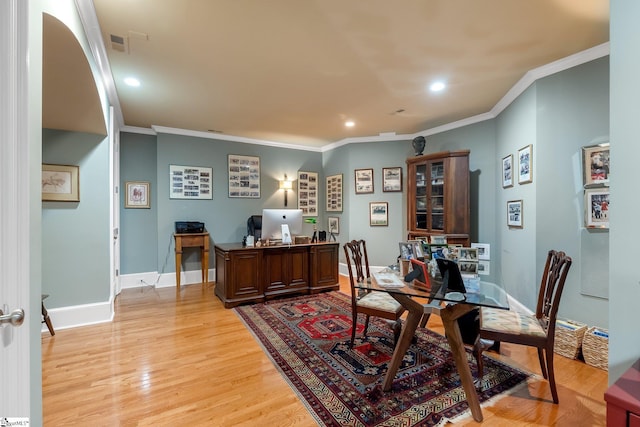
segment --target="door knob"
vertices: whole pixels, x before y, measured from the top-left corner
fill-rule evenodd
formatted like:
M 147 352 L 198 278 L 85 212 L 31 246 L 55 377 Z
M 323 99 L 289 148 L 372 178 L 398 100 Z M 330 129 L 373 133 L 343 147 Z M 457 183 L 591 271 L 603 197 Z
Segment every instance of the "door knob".
M 24 309 L 15 309 L 10 313 L 5 315 L 1 309 L 0 312 L 0 324 L 9 323 L 14 326 L 19 326 L 23 323 L 24 319 Z

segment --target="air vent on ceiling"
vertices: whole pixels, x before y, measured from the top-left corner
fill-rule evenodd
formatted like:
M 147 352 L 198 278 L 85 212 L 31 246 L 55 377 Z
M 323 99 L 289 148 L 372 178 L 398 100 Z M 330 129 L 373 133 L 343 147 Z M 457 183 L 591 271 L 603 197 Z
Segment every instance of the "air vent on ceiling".
M 111 44 L 111 48 L 116 51 L 123 52 L 127 52 L 126 40 L 124 37 L 111 34 L 110 37 Z

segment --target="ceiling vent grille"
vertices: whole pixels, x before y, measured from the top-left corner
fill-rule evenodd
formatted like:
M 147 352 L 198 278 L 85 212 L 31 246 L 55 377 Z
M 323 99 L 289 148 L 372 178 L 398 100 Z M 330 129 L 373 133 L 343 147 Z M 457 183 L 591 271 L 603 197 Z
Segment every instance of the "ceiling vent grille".
M 111 34 L 110 36 L 111 46 L 113 50 L 126 53 L 127 51 L 126 39 L 124 37 Z

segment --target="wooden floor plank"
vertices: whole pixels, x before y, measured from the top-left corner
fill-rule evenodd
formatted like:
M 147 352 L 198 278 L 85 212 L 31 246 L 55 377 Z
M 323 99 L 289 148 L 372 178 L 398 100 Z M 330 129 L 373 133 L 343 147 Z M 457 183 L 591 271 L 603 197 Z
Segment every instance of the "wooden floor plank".
M 213 293 L 213 284 L 184 286 L 178 299 L 174 288 L 155 289 L 150 287 L 124 290 L 116 301 L 116 315 L 112 323 L 56 331 L 56 336 L 42 335 L 43 370 L 43 410 L 45 426 L 151 426 L 174 425 L 244 426 L 313 426 L 317 423 L 233 311 L 226 309 Z M 541 378 L 536 350 L 503 343 L 500 355 L 491 352 L 487 354 L 538 375 L 523 389 L 483 408 L 484 422 L 479 424 L 471 419 L 456 425 L 525 426 L 605 426 L 605 411 L 603 396 L 607 386 L 607 372 L 561 356 L 555 356 L 556 374 L 560 405 L 553 405 L 548 383 Z M 437 316 L 431 316 L 428 327 L 442 334 L 442 324 Z M 348 279 L 341 277 L 341 291 L 348 293 Z

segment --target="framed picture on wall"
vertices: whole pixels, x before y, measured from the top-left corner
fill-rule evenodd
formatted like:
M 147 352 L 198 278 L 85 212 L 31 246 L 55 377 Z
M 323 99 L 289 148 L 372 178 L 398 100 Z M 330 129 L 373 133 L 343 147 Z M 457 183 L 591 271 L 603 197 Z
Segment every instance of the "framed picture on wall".
M 511 154 L 502 159 L 502 187 L 504 188 L 513 187 L 513 155 Z
M 343 212 L 343 174 L 337 174 L 336 175 L 326 176 L 326 211 L 331 212 Z
M 370 226 L 388 226 L 388 202 L 370 202 L 370 213 L 369 211 Z
M 383 192 L 402 192 L 402 167 L 389 167 L 387 168 L 383 168 Z
M 43 164 L 42 169 L 41 185 L 42 191 L 42 201 L 62 201 L 79 202 L 79 166 L 65 165 Z
M 260 158 L 255 156 L 233 155 L 228 155 L 228 166 L 229 188 L 228 197 L 233 198 L 260 198 Z
M 373 169 L 355 169 L 355 194 L 361 194 L 372 193 L 374 192 L 373 173 Z
M 533 154 L 532 150 L 532 146 L 531 144 L 521 148 L 518 152 L 518 183 L 521 184 L 532 183 L 532 159 Z
M 509 228 L 523 228 L 523 202 L 524 201 L 520 200 L 507 201 L 507 224 Z
M 596 185 L 605 185 L 609 183 L 610 165 L 609 161 L 610 145 L 609 143 L 603 143 L 597 145 L 582 147 L 583 169 L 583 182 L 585 187 Z
M 189 166 L 169 165 L 170 192 L 169 195 L 170 199 L 212 199 L 212 168 L 195 166 Z
M 125 183 L 125 189 L 126 193 L 125 198 L 125 208 L 135 208 L 150 209 L 150 182 L 134 181 L 129 181 Z
M 318 191 L 317 187 L 318 173 L 314 172 L 308 172 L 298 171 L 298 209 L 302 210 L 304 216 L 317 216 L 318 214 L 317 198 Z
M 585 190 L 585 226 L 588 228 L 598 228 L 609 229 L 609 213 L 610 195 L 609 188 L 603 188 L 590 188 Z

